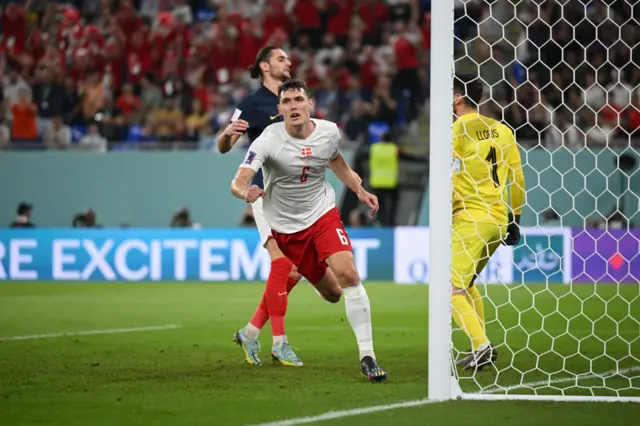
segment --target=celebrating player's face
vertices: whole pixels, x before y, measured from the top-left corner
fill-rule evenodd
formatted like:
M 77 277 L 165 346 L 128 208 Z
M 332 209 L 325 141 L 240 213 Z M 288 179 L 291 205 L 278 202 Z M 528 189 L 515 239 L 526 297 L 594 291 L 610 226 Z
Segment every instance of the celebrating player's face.
M 270 60 L 269 61 L 269 74 L 273 79 L 283 81 L 287 80 L 291 78 L 290 72 L 291 62 L 288 57 L 286 53 L 281 49 L 276 49 L 272 51 Z
M 307 122 L 310 118 L 310 114 L 312 106 L 312 102 L 309 98 L 307 93 L 303 90 L 289 90 L 282 93 L 279 103 L 278 108 L 284 119 L 285 123 L 295 125 L 299 125 Z

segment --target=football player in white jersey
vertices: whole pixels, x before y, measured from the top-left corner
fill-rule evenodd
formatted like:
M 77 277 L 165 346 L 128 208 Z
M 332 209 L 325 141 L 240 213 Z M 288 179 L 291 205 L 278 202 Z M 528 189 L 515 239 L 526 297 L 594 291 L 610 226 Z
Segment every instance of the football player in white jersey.
M 340 135 L 337 125 L 328 121 L 309 118 L 313 104 L 304 81 L 290 80 L 280 86 L 278 108 L 285 121 L 268 126 L 251 146 L 231 185 L 232 193 L 237 197 L 252 203 L 262 198 L 265 217 L 282 252 L 298 267 L 298 271 L 310 281 L 326 300 L 337 302 L 344 293 L 346 314 L 357 339 L 362 375 L 372 382 L 386 381 L 386 374 L 377 363 L 373 347 L 370 302 L 356 270 L 350 241 L 335 203 L 335 193 L 325 176 L 327 167 L 370 208 L 370 214 L 374 216 L 378 209 L 378 199 L 364 189 L 339 151 Z M 265 190 L 249 183 L 261 167 L 264 174 Z

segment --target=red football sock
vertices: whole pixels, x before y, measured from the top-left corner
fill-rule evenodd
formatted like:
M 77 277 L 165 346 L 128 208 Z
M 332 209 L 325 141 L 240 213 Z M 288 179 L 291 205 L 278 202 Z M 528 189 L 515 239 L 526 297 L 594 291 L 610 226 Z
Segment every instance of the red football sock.
M 293 265 L 289 259 L 283 257 L 272 262 L 270 273 L 268 278 L 265 292 L 267 308 L 271 322 L 272 330 L 274 336 L 280 336 L 285 335 L 284 324 L 284 317 L 286 313 L 288 301 L 288 293 L 287 291 L 289 274 Z
M 266 301 L 266 292 L 262 297 L 260 304 L 250 322 L 254 326 L 259 329 L 262 329 L 268 320 L 269 318 Z

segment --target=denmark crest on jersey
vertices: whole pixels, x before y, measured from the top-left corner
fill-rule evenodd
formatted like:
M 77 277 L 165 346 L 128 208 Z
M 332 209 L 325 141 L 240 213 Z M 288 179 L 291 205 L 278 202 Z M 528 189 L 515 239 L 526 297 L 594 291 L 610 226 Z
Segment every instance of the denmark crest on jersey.
M 312 154 L 312 149 L 309 147 L 303 147 L 302 150 L 302 155 L 304 156 L 308 156 Z

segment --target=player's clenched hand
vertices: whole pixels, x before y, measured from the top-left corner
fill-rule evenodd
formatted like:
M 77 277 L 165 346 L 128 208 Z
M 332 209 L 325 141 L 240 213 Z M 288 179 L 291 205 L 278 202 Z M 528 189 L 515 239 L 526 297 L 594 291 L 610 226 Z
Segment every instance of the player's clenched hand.
M 224 132 L 224 134 L 228 136 L 239 135 L 243 135 L 249 127 L 249 123 L 244 120 L 238 119 L 227 126 Z
M 516 215 L 515 217 L 509 212 L 509 222 L 507 228 L 507 234 L 503 242 L 504 245 L 511 246 L 517 245 L 521 238 L 520 233 L 519 225 L 520 221 L 520 215 Z
M 370 208 L 370 216 L 374 216 L 378 212 L 379 208 L 378 200 L 376 196 L 364 190 L 363 190 L 357 194 L 360 201 L 365 204 Z
M 252 203 L 254 202 L 265 195 L 264 191 L 256 185 L 251 185 L 253 186 L 250 186 L 245 194 L 244 198 L 247 202 Z

